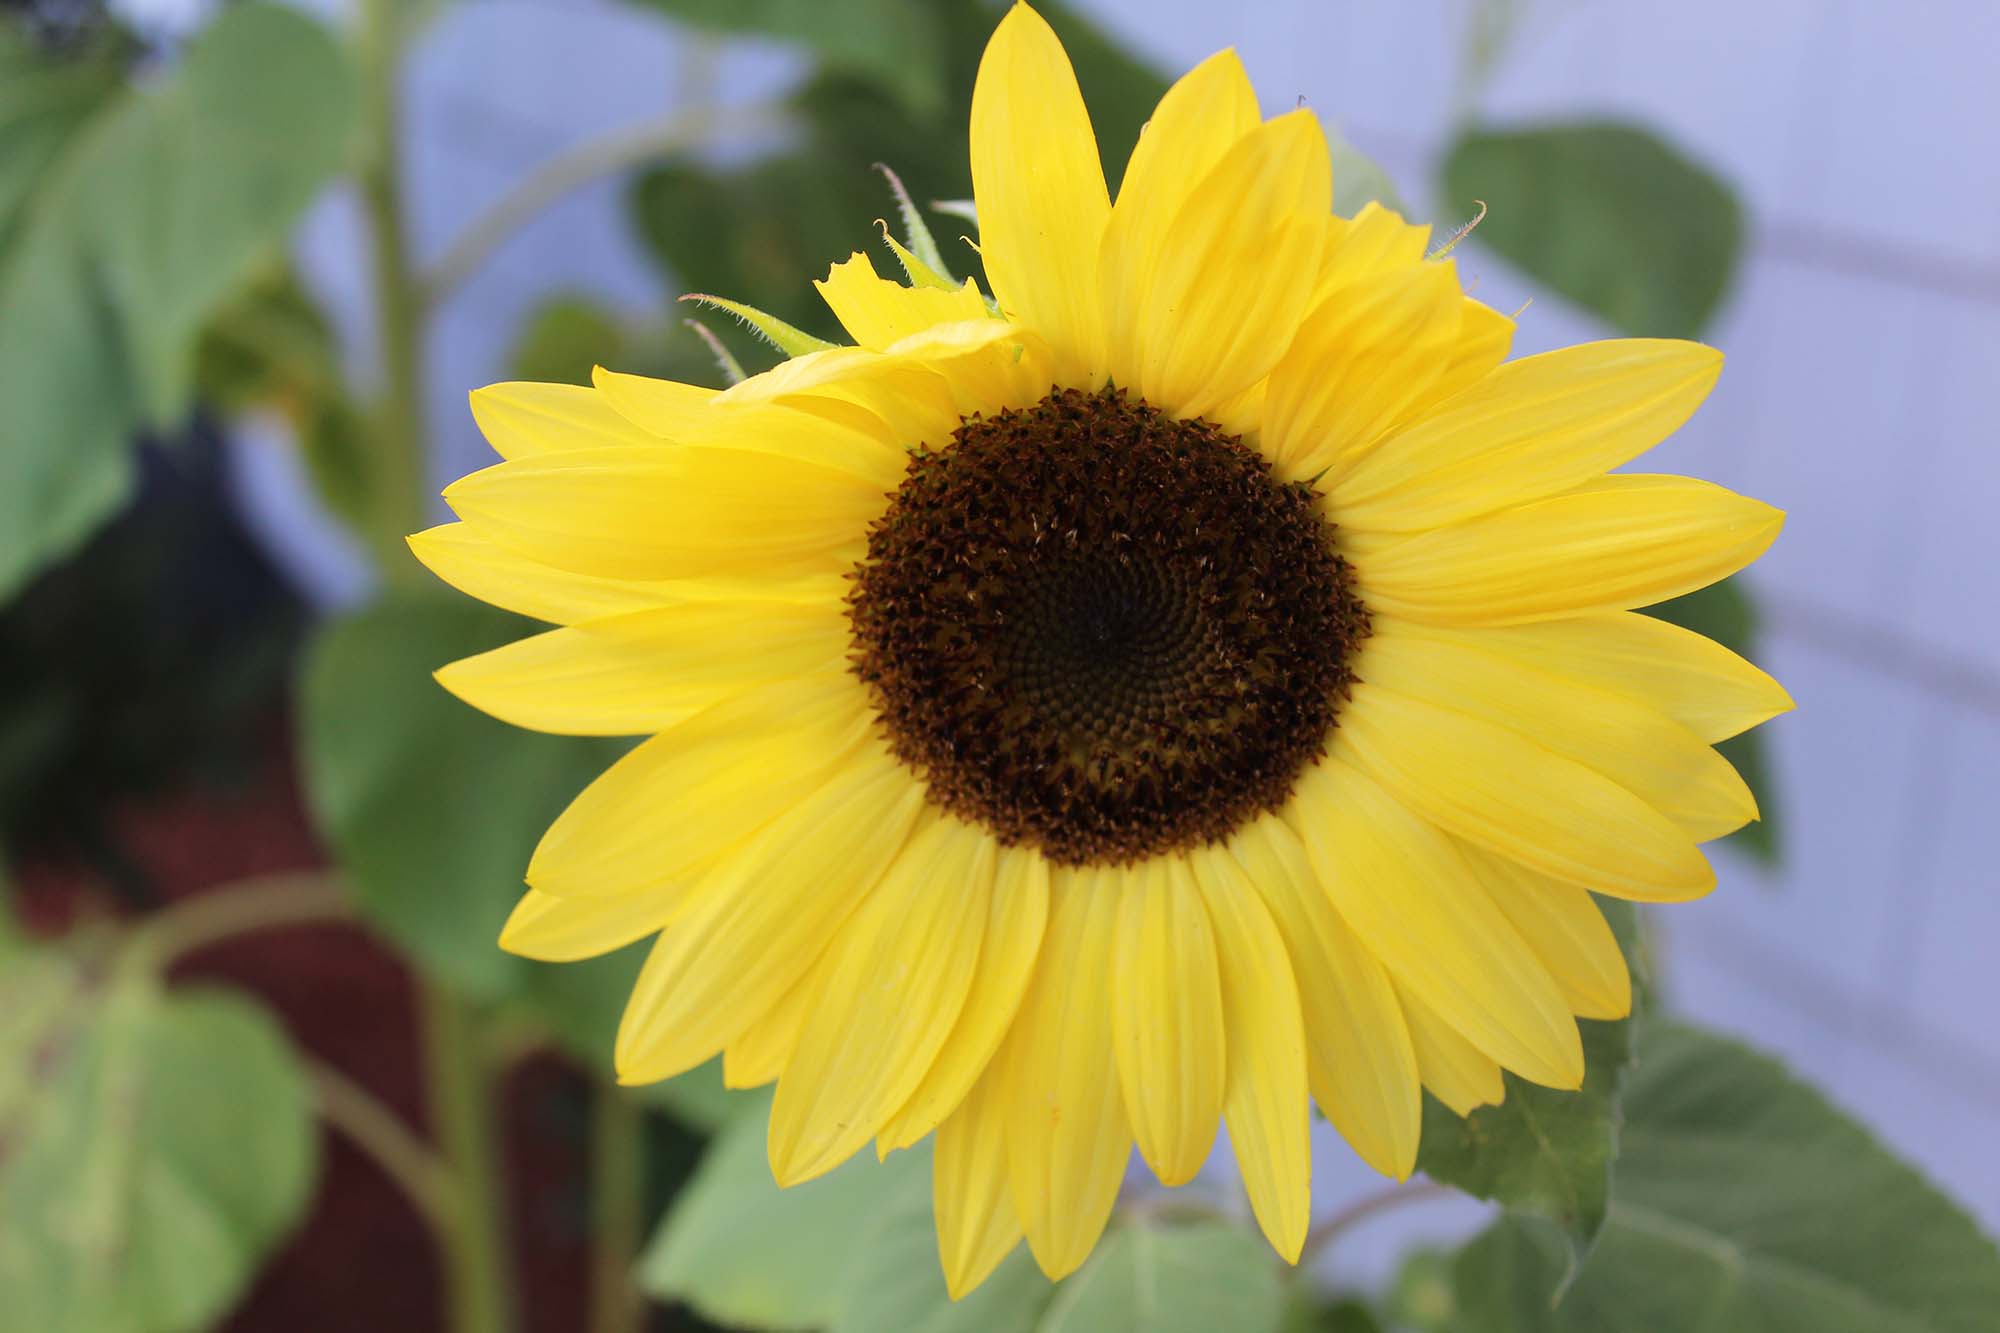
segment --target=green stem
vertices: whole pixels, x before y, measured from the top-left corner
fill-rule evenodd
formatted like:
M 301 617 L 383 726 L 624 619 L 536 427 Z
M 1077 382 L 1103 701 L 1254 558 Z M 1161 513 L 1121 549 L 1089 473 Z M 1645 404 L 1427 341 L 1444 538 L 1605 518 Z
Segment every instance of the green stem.
M 219 942 L 262 929 L 352 919 L 352 906 L 341 883 L 324 872 L 286 872 L 247 879 L 179 902 L 152 916 L 139 931 L 148 965 L 163 970 L 182 957 Z
M 452 1333 L 508 1333 L 516 1325 L 507 1270 L 504 1216 L 493 1100 L 483 1048 L 475 1032 L 476 1020 L 465 1003 L 435 982 L 421 982 L 422 1035 L 432 1129 L 440 1153 L 453 1179 L 454 1224 L 439 1231 L 449 1304 L 449 1328 Z
M 413 582 L 420 572 L 402 540 L 422 525 L 426 506 L 423 394 L 425 373 L 423 302 L 407 247 L 402 192 L 400 145 L 400 81 L 406 16 L 402 0 L 363 0 L 358 40 L 364 91 L 365 148 L 359 177 L 370 235 L 377 334 L 384 382 L 371 433 L 372 497 L 376 517 L 371 540 L 385 580 L 393 586 Z
M 359 177 L 370 235 L 377 333 L 384 382 L 371 433 L 373 543 L 385 582 L 392 587 L 414 583 L 422 573 L 402 542 L 422 524 L 426 508 L 424 403 L 424 303 L 408 250 L 401 180 L 399 90 L 404 51 L 414 12 L 404 0 L 362 0 L 357 38 L 363 85 L 365 141 Z M 422 1042 L 432 1131 L 457 1204 L 451 1224 L 439 1230 L 452 1333 L 510 1333 L 515 1326 L 489 1069 L 479 1019 L 461 999 L 433 981 L 420 980 Z
M 607 1083 L 596 1090 L 592 1139 L 591 1222 L 592 1260 L 590 1333 L 640 1333 L 645 1311 L 632 1275 L 641 1238 L 644 1188 L 643 1112 L 629 1091 Z

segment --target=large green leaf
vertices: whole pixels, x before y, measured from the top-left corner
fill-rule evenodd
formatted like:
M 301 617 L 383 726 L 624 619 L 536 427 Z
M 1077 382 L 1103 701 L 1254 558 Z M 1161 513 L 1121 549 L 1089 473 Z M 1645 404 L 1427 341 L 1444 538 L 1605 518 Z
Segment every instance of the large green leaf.
M 39 566 L 71 549 L 120 503 L 131 487 L 130 434 L 144 426 L 169 424 L 185 411 L 192 383 L 195 341 L 203 320 L 258 261 L 280 244 L 301 212 L 343 163 L 355 108 L 351 72 L 337 43 L 321 26 L 286 7 L 250 2 L 227 9 L 162 88 L 117 95 L 79 127 L 86 103 L 82 95 L 33 134 L 30 147 L 8 158 L 1 189 L 17 197 L 20 217 L 0 258 L 0 364 L 8 368 L 9 408 L 0 422 L 0 598 L 10 593 Z
M 772 1179 L 766 1149 L 767 1114 L 760 1108 L 735 1118 L 722 1130 L 640 1261 L 639 1282 L 659 1299 L 684 1301 L 707 1317 L 733 1326 L 766 1329 L 813 1329 L 827 1327 L 840 1312 L 848 1281 L 873 1230 L 904 1192 L 930 1180 L 928 1149 L 899 1153 L 880 1163 L 865 1153 L 821 1178 L 781 1192 Z
M 927 1143 L 878 1163 L 865 1153 L 818 1180 L 781 1192 L 772 1181 L 766 1150 L 768 1097 L 725 1124 L 640 1262 L 640 1284 L 657 1299 L 686 1302 L 705 1317 L 737 1328 L 827 1329 L 832 1333 L 1196 1333 L 1278 1333 L 1286 1312 L 1278 1262 L 1250 1228 L 1216 1223 L 1166 1227 L 1148 1220 L 1117 1220 L 1084 1268 L 1061 1285 L 1051 1285 L 1021 1246 L 978 1288 L 955 1303 L 948 1297 L 940 1266 L 931 1202 L 931 1146 Z
M 1208 1333 L 1225 1328 L 1233 1333 L 1277 1333 L 1284 1316 L 1284 1297 L 1277 1266 L 1266 1244 L 1249 1229 L 1217 1223 L 1167 1227 L 1136 1223 L 1119 1227 L 1102 1240 L 1089 1263 L 1059 1289 L 1036 1333 Z
M 1653 1026 L 1647 1033 L 1626 1100 L 1626 1121 L 1608 1221 L 1594 1251 L 1559 1304 L 1551 1303 L 1564 1267 L 1563 1245 L 1548 1229 L 1518 1218 L 1499 1222 L 1461 1253 L 1455 1270 L 1453 1333 L 1599 1333 L 1608 1329 L 1709 1333 L 1985 1333 L 2000 1311 L 2000 1251 L 1956 1205 L 1783 1066 L 1732 1041 L 1685 1027 Z
M 41 50 L 16 27 L 0 19 L 0 245 L 4 245 L 19 212 L 70 139 L 120 88 L 123 64 L 105 44 L 94 44 L 90 49 L 57 57 Z
M 1702 634 L 1754 660 L 1760 642 L 1757 610 L 1739 578 L 1732 577 L 1697 591 L 1645 609 L 1647 613 Z M 1746 732 L 1721 742 L 1716 749 L 1737 768 L 1757 799 L 1760 818 L 1728 837 L 1728 843 L 1769 865 L 1778 861 L 1782 852 L 1782 810 L 1774 784 L 1761 729 Z
M 0 1331 L 88 1330 L 92 1333 L 159 1333 L 208 1327 L 235 1301 L 266 1255 L 300 1217 L 315 1177 L 317 1144 L 308 1091 L 282 1030 L 268 1014 L 239 995 L 215 991 L 162 991 L 151 973 L 84 960 L 52 950 L 32 950 L 0 961 L 0 1292 Z
M 522 875 L 537 839 L 566 803 L 618 754 L 612 742 L 529 733 L 485 716 L 444 692 L 430 677 L 437 667 L 531 633 L 532 623 L 463 598 L 439 594 L 398 596 L 331 624 L 310 649 L 302 700 L 302 746 L 308 801 L 366 916 L 428 969 L 480 999 L 498 999 L 528 988 L 530 971 L 553 969 L 500 951 L 495 939 L 522 890 Z
M 1444 164 L 1444 191 L 1449 207 L 1467 209 L 1482 199 L 1489 209 L 1476 240 L 1626 334 L 1692 338 L 1702 333 L 1727 291 L 1744 245 L 1743 209 L 1726 183 L 1643 128 L 1615 123 L 1566 123 L 1509 131 L 1471 131 L 1452 145 Z
M 941 114 L 945 105 L 942 35 L 935 4 L 898 0 L 850 0 L 837 6 L 821 0 L 640 0 L 693 25 L 729 33 L 746 33 L 796 43 L 814 54 L 826 67 L 862 77 L 891 93 L 916 116 Z
M 1618 1153 L 1621 1090 L 1633 1060 L 1634 1022 L 1629 1019 L 1610 1022 L 1579 1020 L 1587 1066 L 1583 1086 L 1574 1092 L 1548 1088 L 1505 1074 L 1505 1101 L 1461 1117 L 1427 1095 L 1418 1168 L 1433 1178 L 1477 1196 L 1558 1222 L 1578 1254 L 1587 1250 L 1605 1221 L 1613 1161 Z M 1636 918 L 1629 903 L 1598 900 L 1635 971 L 1639 972 Z

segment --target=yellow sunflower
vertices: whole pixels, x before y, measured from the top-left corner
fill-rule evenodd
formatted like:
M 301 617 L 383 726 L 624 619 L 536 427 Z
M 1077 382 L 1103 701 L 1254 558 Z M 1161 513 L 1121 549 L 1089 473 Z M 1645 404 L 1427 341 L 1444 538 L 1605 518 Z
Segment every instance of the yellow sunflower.
M 419 557 L 459 589 L 562 627 L 445 668 L 444 685 L 495 717 L 550 732 L 649 736 L 579 795 L 541 840 L 502 945 L 536 959 L 575 960 L 657 934 L 616 1040 L 622 1080 L 662 1080 L 721 1054 L 732 1086 L 775 1084 L 768 1149 L 781 1184 L 815 1178 L 872 1141 L 886 1154 L 935 1134 L 935 1204 L 943 1266 L 954 1295 L 974 1287 L 1023 1236 L 1051 1278 L 1077 1268 L 1108 1221 L 1132 1146 L 1168 1185 L 1192 1176 L 1225 1120 L 1255 1215 L 1278 1253 L 1295 1260 L 1308 1227 L 1309 1099 L 1372 1167 L 1401 1178 L 1414 1168 L 1423 1087 L 1460 1112 L 1502 1097 L 1501 1070 L 1567 1089 L 1584 1073 L 1575 1016 L 1615 1018 L 1630 1004 L 1625 961 L 1590 895 L 1670 902 L 1707 893 L 1714 877 L 1698 846 L 1756 818 L 1751 793 L 1710 746 L 1791 706 L 1775 681 L 1717 644 L 1631 610 L 1705 585 L 1753 561 L 1781 527 L 1777 510 L 1694 479 L 1610 472 L 1671 433 L 1711 389 L 1721 356 L 1691 342 L 1618 339 L 1507 362 L 1512 322 L 1463 294 L 1451 262 L 1426 258 L 1428 232 L 1372 204 L 1351 221 L 1333 216 L 1327 146 L 1309 110 L 1264 119 L 1237 58 L 1216 54 L 1161 100 L 1111 202 L 1072 67 L 1043 19 L 1019 5 L 999 25 L 980 67 L 969 128 L 981 254 L 993 301 L 904 251 L 911 284 L 884 279 L 858 254 L 817 285 L 856 345 L 809 352 L 723 392 L 600 371 L 592 388 L 505 383 L 475 394 L 474 410 L 502 461 L 445 491 L 460 520 L 412 539 Z

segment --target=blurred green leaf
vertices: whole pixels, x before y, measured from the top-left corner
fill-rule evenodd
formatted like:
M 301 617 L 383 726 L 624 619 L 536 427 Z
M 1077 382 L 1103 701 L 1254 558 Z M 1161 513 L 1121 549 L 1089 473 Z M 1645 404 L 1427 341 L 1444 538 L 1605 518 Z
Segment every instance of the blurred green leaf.
M 936 115 L 944 109 L 945 89 L 942 74 L 942 34 L 935 4 L 902 0 L 849 0 L 837 5 L 820 0 L 638 0 L 684 22 L 719 32 L 767 37 L 804 46 L 829 69 L 852 74 L 882 87 L 916 116 Z
M 628 365 L 626 334 L 614 313 L 587 295 L 566 294 L 550 297 L 536 306 L 515 338 L 508 360 L 510 376 L 523 380 L 588 385 L 595 365 Z
M 554 967 L 507 955 L 495 941 L 523 887 L 523 873 L 539 836 L 566 803 L 619 753 L 615 742 L 531 733 L 490 718 L 447 694 L 430 677 L 443 664 L 525 636 L 534 624 L 464 598 L 415 594 L 394 597 L 327 626 L 309 652 L 302 695 L 302 754 L 308 798 L 318 826 L 353 884 L 362 912 L 429 971 L 480 999 L 493 1000 L 529 989 L 529 974 Z
M 1760 640 L 1757 610 L 1739 578 L 1733 577 L 1678 598 L 1643 609 L 1646 613 L 1700 633 L 1755 661 Z M 1773 783 L 1762 729 L 1754 729 L 1719 743 L 1717 750 L 1738 769 L 1758 801 L 1760 818 L 1727 838 L 1729 844 L 1768 865 L 1777 863 L 1782 857 L 1782 807 Z
M 1025 1246 L 1018 1246 L 976 1290 L 953 1302 L 948 1295 L 941 1266 L 932 1205 L 931 1171 L 907 1171 L 887 1205 L 873 1218 L 855 1259 L 831 1333 L 1042 1333 L 1041 1317 L 1057 1289 L 1042 1275 Z M 927 1163 L 931 1152 L 927 1145 L 918 1151 Z
M 1383 1326 L 1372 1309 L 1358 1301 L 1345 1300 L 1320 1313 L 1316 1322 L 1305 1327 L 1316 1333 L 1384 1333 Z
M 1456 1308 L 1454 1289 L 1454 1254 L 1429 1246 L 1420 1246 L 1405 1253 L 1385 1298 L 1385 1309 L 1394 1327 L 1424 1333 L 1447 1333 Z M 1546 1233 L 1556 1245 L 1566 1247 L 1559 1234 L 1551 1229 Z
M 1482 199 L 1490 210 L 1475 235 L 1477 241 L 1626 334 L 1638 336 L 1696 337 L 1704 330 L 1727 291 L 1744 245 L 1743 211 L 1728 184 L 1644 128 L 1616 123 L 1574 123 L 1507 131 L 1472 131 L 1454 143 L 1445 160 L 1443 187 L 1448 208 L 1469 211 Z
M 1338 129 L 1327 123 L 1323 127 L 1330 154 L 1334 187 L 1334 213 L 1352 219 L 1368 202 L 1377 202 L 1402 214 L 1405 209 L 1387 173 L 1371 158 L 1361 152 Z
M 151 973 L 124 967 L 102 976 L 103 962 L 49 949 L 11 956 L 0 970 L 0 1286 L 0 1331 L 88 1330 L 92 1333 L 164 1333 L 210 1326 L 233 1304 L 270 1250 L 300 1218 L 314 1182 L 318 1141 L 308 1090 L 283 1032 L 265 1011 L 239 995 L 215 991 L 162 991 Z
M 767 1097 L 755 1111 L 738 1116 L 721 1131 L 640 1260 L 637 1280 L 655 1299 L 684 1301 L 707 1318 L 740 1327 L 779 1329 L 823 1328 L 839 1314 L 847 1283 L 875 1226 L 904 1191 L 929 1182 L 929 1148 L 901 1152 L 880 1163 L 865 1153 L 819 1179 L 780 1192 L 772 1178 L 766 1150 Z
M 40 565 L 67 552 L 124 500 L 132 481 L 128 437 L 143 425 L 170 422 L 185 411 L 192 383 L 196 335 L 207 315 L 287 234 L 304 207 L 343 163 L 355 105 L 351 75 L 340 47 L 323 27 L 287 7 L 251 2 L 227 8 L 164 87 L 115 96 L 89 123 L 60 137 L 60 151 L 35 150 L 43 161 L 0 265 L 0 364 L 9 367 L 9 408 L 0 427 L 0 598 L 9 594 Z
M 978 1289 L 955 1303 L 947 1295 L 938 1255 L 931 1200 L 931 1145 L 927 1142 L 879 1163 L 865 1152 L 821 1179 L 780 1191 L 772 1180 L 766 1148 L 769 1096 L 763 1094 L 725 1124 L 640 1261 L 639 1282 L 655 1299 L 685 1302 L 706 1318 L 738 1328 L 827 1329 L 832 1333 L 1207 1333 L 1279 1333 L 1285 1306 L 1279 1267 L 1265 1244 L 1246 1227 L 1212 1223 L 1170 1227 L 1146 1221 L 1118 1221 L 1080 1272 L 1058 1286 L 1043 1278 L 1025 1247 L 1018 1247 Z
M 36 190 L 51 164 L 58 159 L 73 135 L 119 90 L 123 79 L 123 62 L 105 43 L 94 43 L 84 51 L 55 56 L 41 50 L 10 22 L 0 18 L 0 246 L 5 244 L 22 208 Z
M 1561 1226 L 1578 1258 L 1588 1251 L 1605 1220 L 1612 1166 L 1618 1152 L 1621 1090 L 1633 1061 L 1634 1023 L 1630 1018 L 1616 1021 L 1578 1020 L 1587 1065 L 1582 1088 L 1572 1091 L 1547 1088 L 1505 1073 L 1505 1101 L 1462 1118 L 1426 1094 L 1418 1169 L 1434 1179 L 1514 1210 L 1548 1218 Z M 1613 926 L 1639 985 L 1635 918 L 1629 904 L 1599 898 L 1598 903 Z
M 1089 1262 L 1060 1289 L 1036 1333 L 1210 1333 L 1221 1328 L 1237 1333 L 1277 1333 L 1283 1317 L 1283 1296 L 1277 1266 L 1266 1244 L 1248 1229 L 1217 1223 L 1171 1226 L 1134 1223 L 1118 1227 L 1102 1240 Z
M 1649 1026 L 1629 1089 L 1623 1147 L 1615 1173 L 1611 1213 L 1598 1245 L 1558 1306 L 1551 1303 L 1564 1267 L 1564 1246 L 1545 1226 L 1510 1217 L 1482 1234 L 1455 1262 L 1453 1333 L 1597 1333 L 1610 1328 L 1698 1333 L 1974 1333 L 1991 1329 L 2000 1304 L 2000 1251 L 1953 1202 L 1780 1064 L 1728 1039 L 1682 1026 Z
M 943 112 L 920 116 L 880 78 L 830 60 L 791 99 L 792 118 L 804 128 L 796 147 L 745 167 L 722 169 L 676 162 L 643 175 L 633 186 L 631 205 L 637 229 L 653 255 L 683 288 L 695 288 L 763 309 L 819 338 L 844 336 L 810 284 L 832 264 L 874 244 L 873 220 L 892 215 L 895 198 L 872 164 L 890 162 L 918 201 L 971 195 L 966 130 L 976 66 L 1000 12 L 978 0 L 868 0 L 897 15 L 894 22 L 937 26 L 945 91 Z M 1111 182 L 1115 181 L 1167 81 L 1089 23 L 1058 4 L 1037 6 L 1063 39 L 1076 69 Z M 967 228 L 955 222 L 938 232 L 945 260 L 961 272 L 977 258 L 958 238 Z M 773 363 L 773 356 L 758 348 L 742 358 L 752 371 Z M 878 252 L 877 271 L 891 270 L 895 261 Z M 841 22 L 864 29 L 842 10 Z

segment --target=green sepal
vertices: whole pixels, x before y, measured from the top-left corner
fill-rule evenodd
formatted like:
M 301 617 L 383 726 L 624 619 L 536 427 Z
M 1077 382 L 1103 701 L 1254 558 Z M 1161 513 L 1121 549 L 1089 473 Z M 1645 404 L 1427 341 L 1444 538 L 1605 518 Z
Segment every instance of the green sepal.
M 700 321 L 689 318 L 683 322 L 704 344 L 714 358 L 721 373 L 730 385 L 740 384 L 748 377 L 740 362 L 716 334 Z
M 684 302 L 691 302 L 725 311 L 733 315 L 754 332 L 789 357 L 831 349 L 837 345 L 816 337 L 768 313 L 742 303 L 703 293 L 690 293 L 679 298 Z
M 907 239 L 907 250 L 884 230 L 884 239 L 902 263 L 912 283 L 918 286 L 931 286 L 954 291 L 958 286 L 932 234 L 899 176 L 884 163 L 876 163 L 876 169 L 884 175 L 894 195 Z

